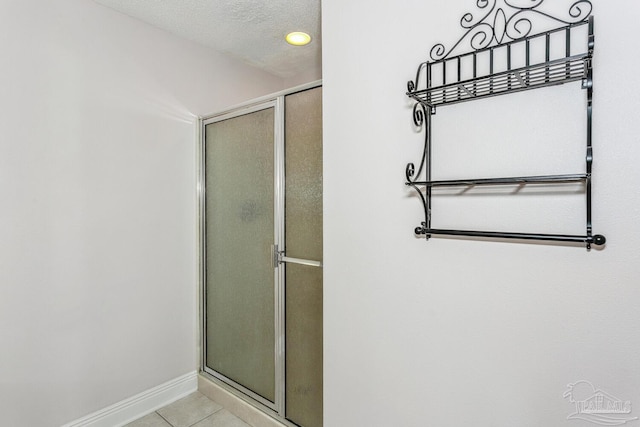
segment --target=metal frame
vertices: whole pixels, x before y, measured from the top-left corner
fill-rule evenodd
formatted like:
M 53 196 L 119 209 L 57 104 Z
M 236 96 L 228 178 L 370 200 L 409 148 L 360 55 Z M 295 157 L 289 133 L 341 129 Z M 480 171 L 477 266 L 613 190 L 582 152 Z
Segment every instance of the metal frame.
M 284 114 L 284 95 L 276 98 L 275 135 L 276 135 L 274 155 L 275 176 L 274 208 L 276 221 L 274 233 L 274 246 L 284 246 L 284 239 L 285 231 L 284 227 L 285 209 L 284 199 L 285 195 L 285 174 L 284 153 L 285 149 L 284 140 Z M 275 337 L 276 363 L 275 373 L 276 377 L 275 385 L 276 401 L 276 411 L 284 418 L 286 413 L 285 379 L 285 280 L 284 269 L 276 265 L 274 270 L 276 289 L 275 313 L 276 331 Z
M 538 8 L 545 0 L 535 0 L 527 7 L 514 5 L 508 0 L 503 0 L 504 6 L 498 7 L 498 0 L 477 0 L 478 8 L 485 9 L 478 20 L 469 12 L 461 20 L 461 26 L 468 31 L 448 50 L 440 43 L 431 48 L 431 61 L 422 62 L 418 68 L 415 81 L 409 81 L 407 95 L 414 100 L 413 117 L 414 124 L 425 131 L 424 147 L 419 167 L 410 162 L 405 169 L 406 184 L 416 191 L 423 204 L 425 221 L 414 230 L 417 235 L 423 235 L 428 239 L 433 235 L 464 236 L 478 238 L 492 238 L 584 243 L 588 250 L 593 245 L 603 245 L 607 241 L 603 235 L 593 235 L 592 218 L 592 121 L 594 22 L 591 1 L 577 0 L 568 11 L 569 18 L 554 17 Z M 431 126 L 436 107 L 571 82 L 581 80 L 587 95 L 587 132 L 585 173 L 572 174 L 436 181 L 431 178 Z M 543 184 L 550 185 L 579 181 L 585 183 L 586 207 L 586 235 L 576 235 L 435 229 L 431 227 L 431 206 L 432 188 L 437 187 Z M 537 16 L 553 22 L 562 22 L 564 26 L 531 35 L 533 23 L 531 19 Z M 551 60 L 551 41 L 554 36 L 564 36 L 564 57 Z M 572 39 L 586 24 L 588 32 L 583 51 L 574 53 Z M 532 63 L 531 45 L 536 42 L 544 43 L 545 61 Z M 524 55 L 524 66 L 513 67 L 514 49 Z M 464 41 L 468 41 L 473 51 L 453 55 Z M 471 68 L 473 78 L 462 78 L 463 63 Z M 483 59 L 490 72 L 481 74 L 479 64 Z M 495 59 L 497 51 L 502 51 L 506 59 L 500 62 Z M 508 19 L 505 10 L 512 13 Z
M 300 427 L 300 426 L 280 416 L 280 414 L 274 410 L 262 404 L 232 385 L 222 381 L 214 376 L 210 372 L 204 371 L 200 371 L 203 376 L 234 396 L 238 398 L 247 404 L 252 406 L 258 409 L 267 415 L 273 418 L 279 422 L 289 427 Z
M 200 341 L 201 372 L 226 389 L 286 425 L 296 426 L 285 418 L 285 321 L 284 268 L 277 268 L 284 262 L 294 262 L 322 267 L 320 262 L 287 257 L 276 248 L 284 246 L 284 196 L 285 192 L 284 167 L 284 100 L 285 96 L 322 86 L 322 81 L 315 81 L 235 106 L 218 113 L 200 117 L 197 132 L 197 165 L 198 233 L 200 300 L 200 324 L 201 328 Z M 275 286 L 274 306 L 275 310 L 275 352 L 274 356 L 275 366 L 275 402 L 271 402 L 232 380 L 206 366 L 206 202 L 205 125 L 262 110 L 267 108 L 274 108 L 274 252 L 276 261 L 274 266 Z

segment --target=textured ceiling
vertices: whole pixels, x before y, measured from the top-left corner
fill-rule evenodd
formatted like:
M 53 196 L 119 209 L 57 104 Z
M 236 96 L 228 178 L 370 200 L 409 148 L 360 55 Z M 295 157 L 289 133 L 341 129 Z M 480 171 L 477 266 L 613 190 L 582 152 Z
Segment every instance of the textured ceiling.
M 94 0 L 99 3 L 179 36 L 205 45 L 284 78 L 292 77 L 300 73 L 321 69 L 320 0 Z M 303 31 L 312 35 L 312 43 L 303 47 L 289 46 L 284 40 L 284 36 L 290 31 Z

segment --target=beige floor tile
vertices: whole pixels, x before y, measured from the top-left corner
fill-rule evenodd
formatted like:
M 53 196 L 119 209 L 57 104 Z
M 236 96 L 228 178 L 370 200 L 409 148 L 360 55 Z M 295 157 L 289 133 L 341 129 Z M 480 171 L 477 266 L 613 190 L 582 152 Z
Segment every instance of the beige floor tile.
M 174 427 L 189 427 L 220 410 L 222 406 L 212 401 L 197 391 L 184 398 L 177 401 L 158 410 L 157 412 Z
M 287 427 L 282 423 L 277 421 L 255 407 L 249 404 L 204 376 L 200 375 L 198 379 L 198 388 L 202 393 L 211 399 L 219 403 L 226 409 L 235 414 L 246 423 L 251 426 L 260 427 Z
M 171 427 L 171 425 L 159 415 L 154 412 L 135 421 L 126 425 L 125 427 Z
M 235 416 L 225 409 L 224 409 L 217 412 L 193 426 L 194 427 L 250 427 L 250 426 Z

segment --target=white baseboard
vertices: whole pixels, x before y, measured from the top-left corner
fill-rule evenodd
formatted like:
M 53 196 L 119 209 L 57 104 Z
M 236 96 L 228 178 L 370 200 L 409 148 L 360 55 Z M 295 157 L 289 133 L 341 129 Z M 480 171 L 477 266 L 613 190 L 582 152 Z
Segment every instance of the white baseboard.
M 148 390 L 67 424 L 61 427 L 117 427 L 122 426 L 198 390 L 198 375 L 197 370 L 187 374 Z

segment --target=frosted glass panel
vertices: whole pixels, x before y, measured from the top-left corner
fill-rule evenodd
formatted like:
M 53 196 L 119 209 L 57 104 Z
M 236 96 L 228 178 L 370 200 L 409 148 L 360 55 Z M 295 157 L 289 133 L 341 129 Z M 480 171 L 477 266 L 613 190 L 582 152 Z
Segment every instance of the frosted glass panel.
M 272 108 L 215 123 L 206 126 L 206 300 L 206 366 L 273 402 L 275 398 L 274 271 L 271 259 L 271 245 L 274 240 L 274 112 Z
M 285 218 L 286 248 L 287 256 L 315 260 L 322 260 L 322 116 L 321 87 L 287 96 L 285 100 L 286 115 L 285 128 L 286 220 Z
M 322 353 L 322 309 L 323 277 L 322 268 L 293 264 L 289 263 L 286 267 L 286 282 L 287 286 L 286 297 L 286 403 L 287 418 L 304 427 L 322 427 L 323 392 L 322 369 L 323 360 Z
M 287 256 L 318 261 L 322 261 L 322 95 L 321 87 L 287 96 L 285 100 L 285 244 Z M 285 293 L 286 325 L 286 417 L 304 427 L 322 427 L 322 268 L 305 266 L 288 263 L 286 267 Z

